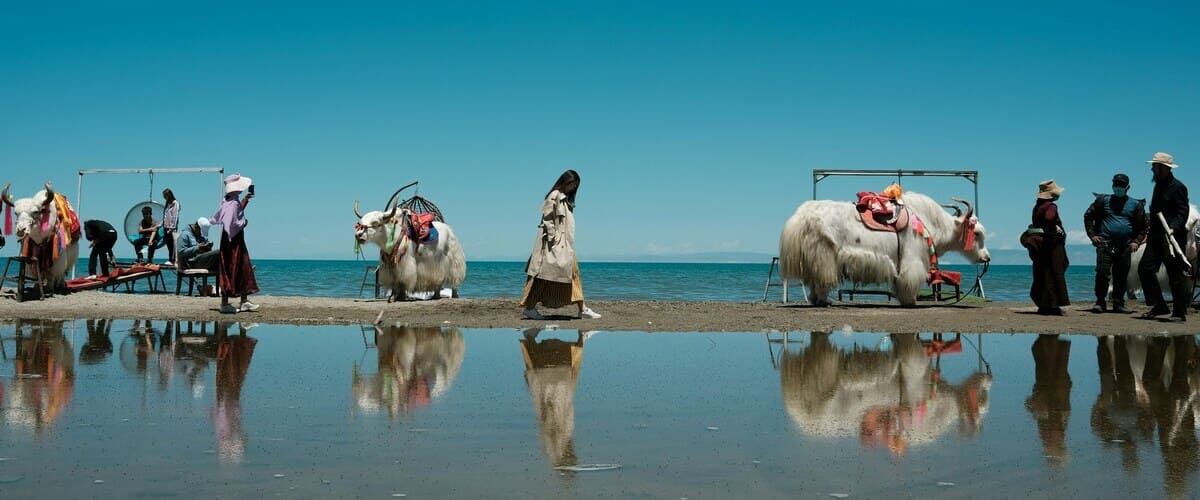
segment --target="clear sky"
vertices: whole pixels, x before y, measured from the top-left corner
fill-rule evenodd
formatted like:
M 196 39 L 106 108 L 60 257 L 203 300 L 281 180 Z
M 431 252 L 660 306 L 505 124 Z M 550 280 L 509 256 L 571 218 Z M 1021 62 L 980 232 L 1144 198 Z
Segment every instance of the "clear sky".
M 1182 167 L 1176 172 L 1200 199 L 1200 8 L 1193 2 L 993 2 L 609 2 L 468 2 L 303 3 L 299 2 L 7 2 L 0 9 L 0 172 L 18 197 L 29 196 L 47 179 L 73 197 L 80 168 L 219 166 L 254 177 L 259 195 L 248 211 L 250 253 L 257 258 L 352 258 L 353 200 L 378 209 L 396 187 L 419 179 L 422 194 L 440 204 L 463 243 L 468 259 L 525 258 L 533 242 L 541 199 L 562 170 L 574 167 L 583 177 L 576 210 L 580 259 L 716 252 L 776 253 L 782 223 L 812 192 L 812 168 L 979 169 L 981 214 L 995 248 L 1013 248 L 1028 219 L 1038 181 L 1053 177 L 1067 189 L 1060 204 L 1070 231 L 1079 233 L 1091 191 L 1108 191 L 1113 172 L 1129 172 L 1134 196 L 1150 195 L 1148 160 L 1157 150 L 1171 152 Z M 149 196 L 149 179 L 141 177 L 85 179 L 82 217 L 121 221 L 127 208 Z M 218 201 L 217 175 L 180 175 L 155 178 L 156 191 L 169 185 L 180 195 L 186 220 L 213 213 Z M 886 178 L 822 182 L 820 198 L 848 199 L 858 190 L 882 190 Z M 971 194 L 969 182 L 914 179 L 905 186 L 943 197 Z

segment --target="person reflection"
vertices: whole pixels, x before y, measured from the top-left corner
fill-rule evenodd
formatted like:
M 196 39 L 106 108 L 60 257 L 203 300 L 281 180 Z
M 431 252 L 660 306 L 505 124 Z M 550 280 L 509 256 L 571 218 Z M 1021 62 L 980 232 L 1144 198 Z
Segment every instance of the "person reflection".
M 184 381 L 191 393 L 193 398 L 198 399 L 202 398 L 206 389 L 205 382 L 205 372 L 211 363 L 217 356 L 217 341 L 216 337 L 209 335 L 209 323 L 202 321 L 198 322 L 188 321 L 185 328 L 181 325 L 176 326 L 176 335 L 173 342 L 174 370 L 181 373 Z M 213 322 L 214 331 L 217 323 Z
M 216 380 L 216 391 L 215 404 L 212 414 L 217 443 L 218 459 L 223 463 L 239 463 L 243 460 L 246 443 L 246 435 L 242 427 L 241 400 L 241 392 L 256 344 L 257 340 L 246 335 L 248 327 L 241 325 L 239 335 L 228 335 L 232 322 L 218 322 L 215 328 L 217 347 Z
M 64 321 L 38 320 L 16 320 L 16 349 L 14 361 L 15 373 L 8 393 L 4 420 L 15 427 L 29 428 L 38 434 L 54 424 L 72 398 L 75 377 L 73 350 L 63 334 Z
M 1164 485 L 1168 497 L 1186 497 L 1190 489 L 1188 482 L 1196 473 L 1200 459 L 1200 446 L 1197 442 L 1196 420 L 1200 415 L 1197 398 L 1200 393 L 1200 364 L 1195 337 L 1187 336 L 1172 337 L 1110 336 L 1098 338 L 1097 357 L 1100 375 L 1100 392 L 1092 409 L 1091 422 L 1093 433 L 1106 448 L 1119 449 L 1125 471 L 1132 473 L 1140 469 L 1139 447 L 1144 443 L 1152 444 L 1157 437 L 1163 460 Z
M 539 428 L 540 439 L 543 451 L 554 467 L 578 465 L 573 442 L 574 416 L 574 400 L 583 353 L 584 341 L 591 333 L 580 331 L 574 343 L 552 338 L 537 342 L 537 336 L 541 333 L 539 328 L 525 329 L 520 344 L 525 365 L 524 377 L 531 396 Z
M 447 393 L 459 371 L 464 357 L 465 345 L 461 332 L 456 328 L 389 326 L 374 325 L 377 360 L 377 372 L 366 375 L 356 363 L 352 375 L 352 392 L 357 408 L 368 413 L 385 411 L 391 420 L 428 405 L 435 399 Z
M 956 425 L 967 438 L 976 435 L 987 410 L 991 376 L 985 373 L 974 373 L 958 386 L 948 383 L 931 363 L 930 358 L 940 356 L 941 352 L 927 348 L 916 334 L 892 334 L 884 339 L 890 341 L 892 347 L 866 348 L 857 346 L 843 350 L 832 343 L 829 333 L 812 333 L 810 345 L 799 353 L 786 348 L 781 355 L 780 372 L 784 404 L 789 416 L 803 434 L 822 437 L 857 437 L 864 446 L 886 447 L 895 456 L 905 455 L 910 445 L 932 443 Z
M 1054 335 L 1039 335 L 1031 347 L 1035 368 L 1035 380 L 1031 394 L 1025 401 L 1026 408 L 1034 418 L 1042 444 L 1044 456 L 1048 464 L 1060 468 L 1068 457 L 1065 438 L 1070 412 L 1070 392 L 1072 383 L 1068 370 L 1071 342 Z
M 88 336 L 87 341 L 81 346 L 79 358 L 81 364 L 89 365 L 102 363 L 113 353 L 113 344 L 110 336 L 112 325 L 108 319 L 88 319 L 85 324 Z

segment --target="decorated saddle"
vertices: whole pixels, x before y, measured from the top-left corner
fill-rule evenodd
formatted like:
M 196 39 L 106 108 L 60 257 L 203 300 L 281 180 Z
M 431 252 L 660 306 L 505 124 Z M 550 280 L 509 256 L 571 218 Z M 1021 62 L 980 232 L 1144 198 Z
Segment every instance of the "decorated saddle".
M 408 237 L 419 243 L 429 243 L 436 242 L 438 238 L 438 233 L 433 223 L 436 219 L 435 215 L 431 213 L 422 213 L 414 212 L 409 216 L 408 233 Z
M 859 217 L 865 226 L 873 231 L 892 232 L 899 232 L 909 227 L 910 221 L 910 215 L 908 211 L 902 204 L 898 203 L 899 198 L 886 192 L 882 194 L 871 192 L 857 192 L 858 199 L 856 206 Z

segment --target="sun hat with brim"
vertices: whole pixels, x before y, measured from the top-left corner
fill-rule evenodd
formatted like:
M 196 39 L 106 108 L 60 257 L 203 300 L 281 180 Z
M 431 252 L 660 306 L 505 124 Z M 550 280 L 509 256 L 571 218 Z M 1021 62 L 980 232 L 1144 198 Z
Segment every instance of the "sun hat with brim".
M 1053 179 L 1044 181 L 1039 184 L 1039 191 L 1036 197 L 1039 199 L 1050 199 L 1055 196 L 1060 195 L 1065 189 L 1056 184 Z
M 1174 164 L 1172 155 L 1164 152 L 1157 152 L 1151 160 L 1146 161 L 1146 163 L 1155 164 L 1155 163 L 1162 164 L 1170 168 L 1174 169 L 1178 167 L 1178 165 Z
M 244 191 L 252 184 L 251 178 L 243 176 L 239 174 L 233 174 L 225 178 L 224 182 L 225 184 L 225 194 Z

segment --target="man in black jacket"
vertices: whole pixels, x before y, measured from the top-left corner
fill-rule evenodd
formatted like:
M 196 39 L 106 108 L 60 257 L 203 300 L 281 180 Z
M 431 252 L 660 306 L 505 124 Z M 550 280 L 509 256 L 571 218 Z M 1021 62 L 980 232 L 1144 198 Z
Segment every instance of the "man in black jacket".
M 1171 313 L 1169 320 L 1179 322 L 1186 321 L 1186 313 L 1191 299 L 1190 284 L 1183 266 L 1186 256 L 1177 254 L 1172 257 L 1166 239 L 1168 235 L 1158 217 L 1161 213 L 1170 229 L 1170 235 L 1182 250 L 1186 243 L 1186 224 L 1189 212 L 1188 188 L 1173 175 L 1173 170 L 1178 167 L 1170 154 L 1159 152 L 1150 161 L 1155 183 L 1149 211 L 1149 228 L 1146 249 L 1138 269 L 1146 299 L 1152 308 L 1141 316 L 1145 320 Z M 1165 266 L 1173 298 L 1173 310 L 1167 307 L 1156 274 L 1160 266 Z
M 110 264 L 115 265 L 115 258 L 112 250 L 117 240 L 117 233 L 112 225 L 102 220 L 88 220 L 83 223 L 84 237 L 91 242 L 91 252 L 89 256 L 89 273 L 92 277 L 96 277 L 97 265 L 98 263 L 104 275 L 108 275 Z
M 1144 200 L 1128 197 L 1129 177 L 1119 172 L 1112 178 L 1112 194 L 1097 195 L 1095 202 L 1090 205 L 1084 214 L 1085 230 L 1097 252 L 1095 284 L 1096 303 L 1091 312 L 1102 313 L 1106 311 L 1106 299 L 1111 275 L 1113 312 L 1127 314 L 1131 312 L 1124 305 L 1131 255 L 1140 245 L 1144 244 L 1147 234 L 1147 225 Z

